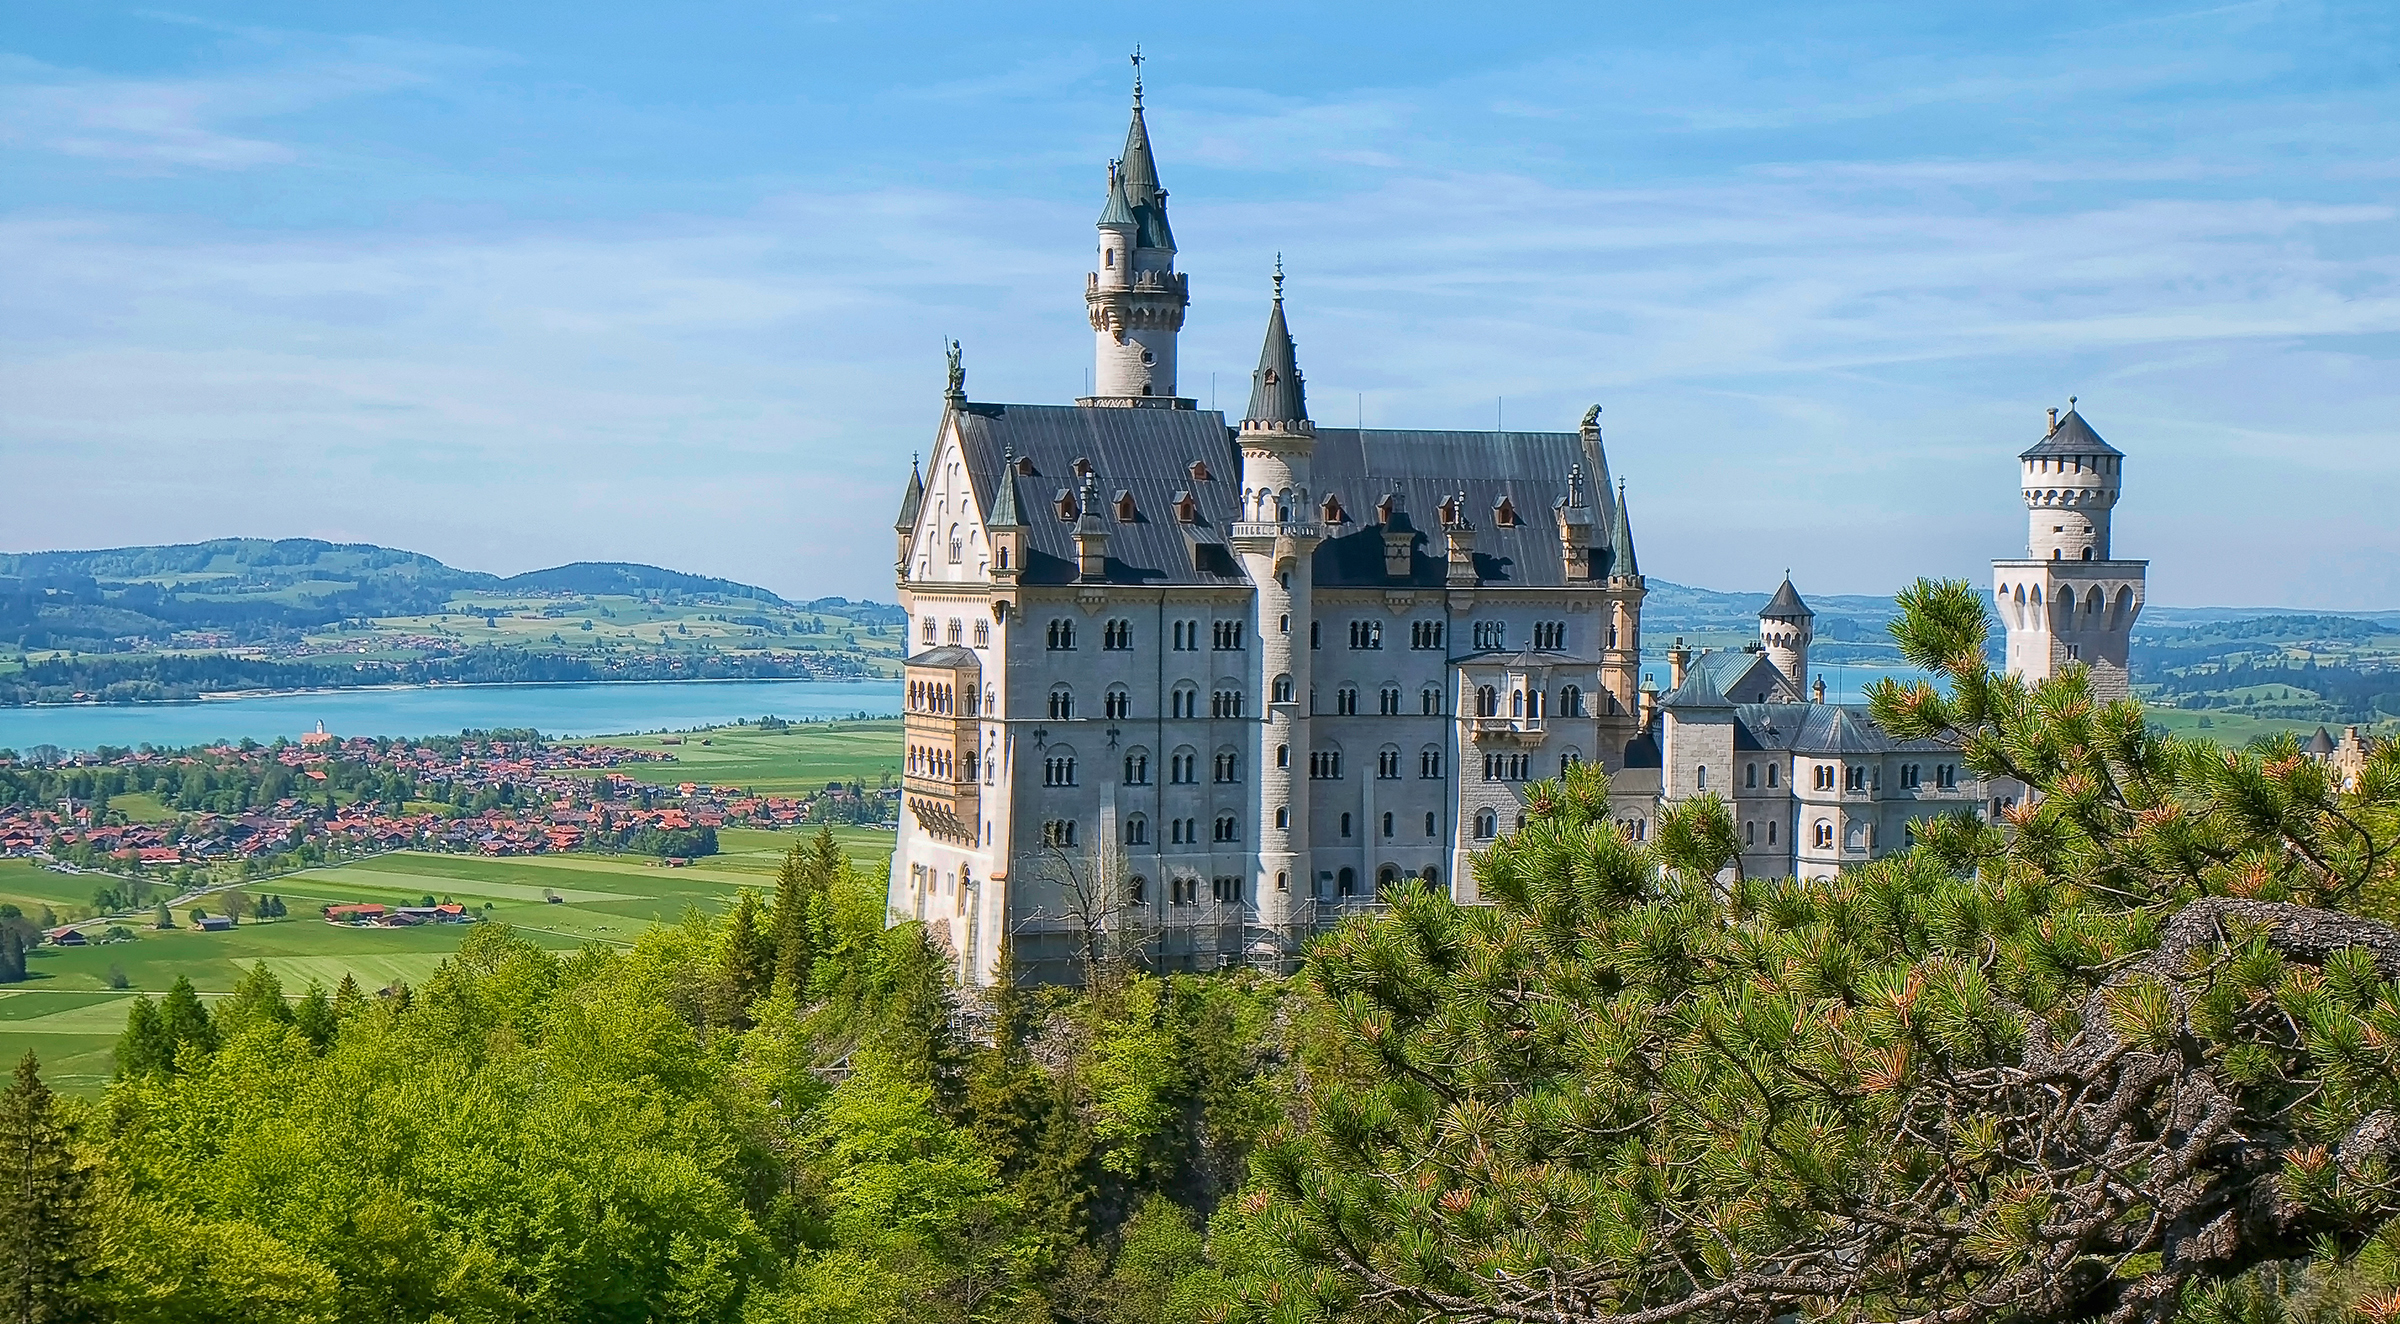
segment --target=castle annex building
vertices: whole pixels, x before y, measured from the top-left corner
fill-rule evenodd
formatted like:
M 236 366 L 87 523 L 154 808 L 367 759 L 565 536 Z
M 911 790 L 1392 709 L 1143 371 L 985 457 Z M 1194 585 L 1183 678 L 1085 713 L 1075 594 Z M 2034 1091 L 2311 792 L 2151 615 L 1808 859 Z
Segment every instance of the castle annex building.
M 915 651 L 906 661 L 904 800 L 887 901 L 893 920 L 923 919 L 975 984 L 993 979 L 1005 940 L 1023 978 L 1071 981 L 1096 945 L 1114 944 L 1166 969 L 1286 961 L 1307 937 L 1411 876 L 1474 900 L 1470 856 L 1522 822 L 1525 786 L 1586 760 L 1611 771 L 1622 829 L 1645 837 L 1662 801 L 1713 790 L 1735 803 L 1749 873 L 1822 873 L 1904 844 L 1909 815 L 2002 805 L 2006 793 L 1967 779 L 1951 751 L 1891 743 L 1857 709 L 1825 704 L 1807 674 L 1813 615 L 1788 580 L 1762 614 L 1757 646 L 1695 657 L 1675 651 L 1670 693 L 1642 683 L 1641 610 L 1645 592 L 1622 486 L 1611 478 L 1594 407 L 1573 431 L 1483 432 L 1322 427 L 1311 416 L 1278 271 L 1246 409 L 1233 419 L 1178 394 L 1176 340 L 1190 304 L 1137 86 L 1124 152 L 1110 167 L 1084 296 L 1095 345 L 1093 394 L 1066 406 L 972 401 L 955 348 L 940 429 L 895 523 L 897 586 Z M 2131 579 L 2138 611 L 2139 563 L 2108 562 L 2104 509 L 2095 560 L 2046 567 L 2039 601 Z M 2080 619 L 2050 632 L 2089 659 L 2111 656 Z

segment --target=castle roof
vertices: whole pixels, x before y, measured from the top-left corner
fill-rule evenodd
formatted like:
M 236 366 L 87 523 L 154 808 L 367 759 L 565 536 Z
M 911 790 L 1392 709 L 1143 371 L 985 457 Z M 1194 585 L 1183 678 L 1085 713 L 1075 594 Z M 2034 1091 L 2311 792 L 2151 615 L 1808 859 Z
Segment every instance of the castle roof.
M 2021 460 L 2056 457 L 2122 456 L 2121 452 L 2102 439 L 2071 405 L 2068 410 L 2042 440 L 2020 454 Z
M 1110 521 L 1105 580 L 1110 583 L 1157 585 L 1228 585 L 1246 582 L 1227 545 L 1224 524 L 1238 511 L 1239 457 L 1221 414 L 1210 411 L 1148 408 L 1101 408 L 1071 405 L 1010 405 L 970 402 L 955 410 L 955 422 L 978 507 L 998 513 L 1015 461 L 1028 465 L 1038 490 L 1082 488 L 1076 461 L 1088 462 L 1095 480 L 1133 495 L 1134 521 Z M 1060 519 L 1056 510 L 1020 508 L 1025 547 L 1018 580 L 1028 585 L 1078 582 L 1074 519 Z M 1177 493 L 1189 491 L 1197 518 L 1186 524 L 1177 515 Z
M 954 670 L 980 669 L 982 658 L 974 650 L 957 645 L 941 645 L 903 659 L 905 666 Z
M 2336 750 L 2336 746 L 2327 728 L 2321 725 L 2307 743 L 2305 749 L 2307 753 L 2321 757 L 2333 754 Z
M 1907 741 L 1895 739 L 1874 723 L 1865 706 L 1811 703 L 1755 703 L 1736 705 L 1737 747 L 1811 755 L 1955 752 L 1955 747 L 1935 740 Z
M 1620 480 L 1614 519 L 1612 523 L 1609 563 L 1604 572 L 1609 575 L 1636 576 L 1640 574 L 1633 541 L 1623 483 Z M 1605 491 L 1605 473 L 1602 474 L 1602 486 Z
M 1138 247 L 1174 251 L 1175 243 L 1166 216 L 1166 191 L 1160 187 L 1154 157 L 1137 91 L 1119 170 L 1119 178 L 1137 228 L 1135 243 Z
M 1606 487 L 1606 458 L 1597 443 L 1576 432 L 1518 432 L 1333 428 L 1317 424 L 1310 468 L 1317 499 L 1336 498 L 1347 518 L 1329 526 L 1313 557 L 1313 577 L 1317 588 L 1444 587 L 1447 558 L 1438 516 L 1463 494 L 1462 515 L 1475 527 L 1474 565 L 1483 585 L 1499 587 L 1558 586 L 1568 582 L 1557 529 L 1549 514 L 1577 464 Z M 1383 496 L 1400 492 L 1399 508 L 1425 519 L 1414 536 L 1408 577 L 1401 582 L 1387 579 L 1383 525 L 1371 522 Z M 1516 515 L 1505 522 L 1499 515 L 1504 503 Z
M 1021 503 L 1017 482 L 1017 458 L 1011 449 L 1004 446 L 1001 465 L 994 478 L 995 495 L 986 524 L 990 529 L 1013 529 L 1023 527 Z
M 1281 291 L 1282 275 L 1279 267 L 1275 276 L 1275 290 L 1258 367 L 1253 373 L 1253 387 L 1244 421 L 1271 424 L 1287 424 L 1307 421 L 1303 379 L 1296 363 L 1296 348 L 1288 330 Z
M 1104 209 L 1096 223 L 1096 228 L 1116 229 L 1132 232 L 1138 231 L 1138 223 L 1126 196 L 1121 175 L 1112 164 Z
M 1728 699 L 1736 704 L 1773 701 L 1778 699 L 1795 700 L 1800 697 L 1796 684 L 1764 653 L 1741 648 L 1704 653 L 1692 659 L 1687 669 L 1687 675 L 1702 671 L 1707 672 L 1716 688 Z
M 912 461 L 912 471 L 908 486 L 905 491 L 902 505 L 894 526 L 896 530 L 904 534 L 912 534 L 922 507 L 924 487 L 919 467 Z
M 1777 591 L 1758 615 L 1763 619 L 1788 620 L 1804 620 L 1813 619 L 1814 613 L 1799 596 L 1787 573 Z
M 1736 705 L 1722 693 L 1712 673 L 1713 667 L 1687 667 L 1684 682 L 1662 698 L 1661 703 L 1665 708 L 1692 710 L 1697 709 L 1734 709 Z

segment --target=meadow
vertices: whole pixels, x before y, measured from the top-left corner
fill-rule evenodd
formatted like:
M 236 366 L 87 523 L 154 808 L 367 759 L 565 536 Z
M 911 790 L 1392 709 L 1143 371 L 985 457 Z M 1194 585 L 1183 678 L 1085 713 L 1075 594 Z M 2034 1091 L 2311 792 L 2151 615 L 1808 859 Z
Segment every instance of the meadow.
M 11 1063 L 29 1048 L 37 1053 L 54 1088 L 86 1093 L 98 1090 L 113 1074 L 112 1050 L 132 995 L 161 993 L 181 975 L 205 994 L 227 993 L 253 964 L 263 961 L 295 996 L 313 982 L 332 989 L 346 974 L 369 991 L 423 980 L 462 943 L 469 925 L 434 925 L 397 929 L 364 929 L 327 925 L 319 917 L 323 905 L 346 902 L 417 904 L 426 897 L 461 902 L 484 921 L 510 924 L 546 947 L 571 950 L 588 943 L 630 945 L 648 926 L 725 910 L 745 887 L 769 895 L 782 854 L 801 834 L 726 828 L 719 833 L 721 854 L 675 869 L 632 856 L 549 855 L 496 858 L 403 852 L 277 878 L 245 890 L 284 897 L 292 914 L 281 921 L 247 921 L 229 932 L 201 933 L 180 910 L 173 931 L 139 927 L 133 940 L 70 948 L 43 946 L 29 956 L 29 981 L 0 991 L 0 1057 Z M 0 897 L 31 914 L 89 900 L 93 878 L 50 871 L 27 860 L 0 860 Z M 855 866 L 878 875 L 887 868 L 893 837 L 871 829 L 836 828 L 836 835 Z
M 808 723 L 779 730 L 750 726 L 721 727 L 684 734 L 603 737 L 578 743 L 667 752 L 675 762 L 629 765 L 617 770 L 645 782 L 666 786 L 687 782 L 742 786 L 760 793 L 789 794 L 821 792 L 831 780 L 881 785 L 900 771 L 901 724 L 897 719 Z

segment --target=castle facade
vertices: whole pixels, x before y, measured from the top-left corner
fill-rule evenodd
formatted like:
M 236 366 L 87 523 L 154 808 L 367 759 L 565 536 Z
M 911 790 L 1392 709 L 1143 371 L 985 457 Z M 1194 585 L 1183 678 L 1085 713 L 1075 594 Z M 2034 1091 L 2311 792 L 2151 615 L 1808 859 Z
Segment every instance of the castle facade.
M 970 400 L 955 346 L 941 422 L 926 464 L 912 472 L 896 526 L 896 577 L 914 651 L 906 660 L 904 800 L 887 901 L 892 921 L 924 920 L 974 984 L 993 979 L 1005 944 L 1023 979 L 1072 981 L 1095 955 L 1123 954 L 1168 970 L 1287 964 L 1307 938 L 1412 877 L 1475 901 L 1471 856 L 1523 822 L 1526 787 L 1585 761 L 1610 771 L 1621 830 L 1646 838 L 1662 803 L 1713 790 L 1734 803 L 1749 873 L 1820 875 L 1904 844 L 1909 817 L 1964 808 L 1998 812 L 2008 793 L 1969 778 L 1950 750 L 1889 742 L 1859 709 L 1825 704 L 1807 674 L 1813 614 L 1787 580 L 1761 616 L 1761 642 L 1747 650 L 1672 658 L 1668 693 L 1641 678 L 1642 579 L 1622 483 L 1613 482 L 1594 407 L 1573 430 L 1526 432 L 1336 428 L 1312 420 L 1278 270 L 1246 409 L 1234 420 L 1178 394 L 1176 339 L 1190 306 L 1137 86 L 1123 157 L 1111 164 L 1084 296 L 1094 340 L 1093 394 L 1063 406 Z

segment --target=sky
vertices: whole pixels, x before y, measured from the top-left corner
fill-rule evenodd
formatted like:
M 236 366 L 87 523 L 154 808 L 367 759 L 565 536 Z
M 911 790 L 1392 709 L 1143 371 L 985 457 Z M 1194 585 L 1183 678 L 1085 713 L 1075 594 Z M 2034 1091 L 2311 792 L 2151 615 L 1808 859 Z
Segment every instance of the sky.
M 902 5 L 333 2 L 144 6 L 17 0 L 0 32 L 0 548 L 27 550 L 258 536 L 380 542 L 501 574 L 574 560 L 638 560 L 765 585 L 788 596 L 893 597 L 890 527 L 910 465 L 939 424 L 945 337 L 960 339 L 974 398 L 1059 403 L 1083 392 L 1092 343 L 1081 296 L 1109 157 L 1122 147 L 1133 46 L 1146 53 L 1147 112 L 1194 301 L 1181 340 L 1182 391 L 1237 407 L 1257 352 L 1277 253 L 1316 417 L 1367 426 L 1568 429 L 1597 401 L 1651 576 L 1725 589 L 1883 593 L 1921 574 L 1974 578 L 2025 546 L 2014 457 L 2069 398 L 2128 459 L 2115 551 L 2148 560 L 2155 603 L 2400 609 L 2400 6 L 2371 4 L 1947 5 Z

